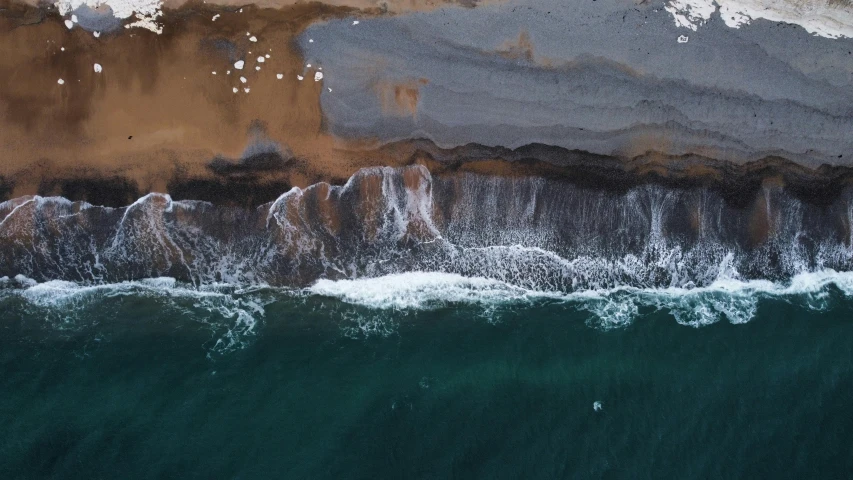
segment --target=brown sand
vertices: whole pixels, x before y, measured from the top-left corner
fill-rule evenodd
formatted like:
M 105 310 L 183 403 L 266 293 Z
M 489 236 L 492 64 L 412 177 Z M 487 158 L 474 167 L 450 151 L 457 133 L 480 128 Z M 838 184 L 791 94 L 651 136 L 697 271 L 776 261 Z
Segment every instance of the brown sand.
M 288 171 L 286 182 L 302 186 L 320 179 L 345 178 L 362 165 L 395 163 L 393 159 L 380 159 L 364 152 L 372 142 L 343 142 L 324 133 L 319 97 L 324 82 L 314 82 L 312 69 L 306 70 L 293 38 L 314 21 L 356 14 L 376 14 L 379 10 L 355 11 L 352 7 L 283 2 L 280 9 L 243 8 L 188 4 L 167 13 L 162 36 L 140 29 L 118 31 L 98 38 L 78 27 L 69 31 L 56 13 L 7 3 L 0 17 L 0 166 L 0 176 L 14 183 L 13 196 L 35 193 L 52 179 L 83 175 L 120 176 L 136 183 L 140 191 L 164 191 L 174 176 L 207 176 L 206 164 L 217 155 L 238 158 L 247 144 L 250 127 L 260 125 L 269 139 L 290 147 L 304 168 Z M 417 91 L 406 85 L 393 87 L 395 107 L 412 114 L 417 104 Z M 443 2 L 390 2 L 402 9 L 438 5 Z M 376 7 L 368 2 L 337 2 L 333 4 Z M 237 71 L 232 63 L 244 58 L 245 68 Z M 272 57 L 260 64 L 254 59 L 267 53 Z M 258 43 L 250 42 L 246 31 L 257 37 Z M 104 66 L 101 73 L 94 72 L 94 63 Z M 215 13 L 221 14 L 215 23 L 210 20 Z M 240 75 L 249 79 L 245 85 L 239 81 Z

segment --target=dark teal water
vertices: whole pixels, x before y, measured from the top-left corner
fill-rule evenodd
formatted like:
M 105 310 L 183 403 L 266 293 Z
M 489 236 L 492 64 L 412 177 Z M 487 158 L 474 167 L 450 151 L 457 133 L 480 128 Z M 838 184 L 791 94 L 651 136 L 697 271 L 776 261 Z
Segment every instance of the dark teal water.
M 12 295 L 0 302 L 0 479 L 56 478 L 292 478 L 297 479 L 472 478 L 849 478 L 853 469 L 853 301 L 835 291 L 829 308 L 817 312 L 780 299 L 761 299 L 756 318 L 741 326 L 722 321 L 700 329 L 679 325 L 666 310 L 643 312 L 630 326 L 605 331 L 588 325 L 589 312 L 552 302 L 485 312 L 481 306 L 452 305 L 428 311 L 380 311 L 345 305 L 330 298 L 281 296 L 267 299 L 265 313 L 252 332 L 238 329 L 225 310 L 212 314 L 191 301 L 167 303 L 143 294 L 106 297 L 85 304 L 40 308 Z M 355 327 L 367 325 L 384 333 L 368 335 Z

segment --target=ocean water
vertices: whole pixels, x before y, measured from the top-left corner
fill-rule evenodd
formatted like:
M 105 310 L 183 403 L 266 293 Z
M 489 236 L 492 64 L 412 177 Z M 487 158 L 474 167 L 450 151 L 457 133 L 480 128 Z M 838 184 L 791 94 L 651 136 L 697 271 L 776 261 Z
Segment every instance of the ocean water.
M 424 166 L 362 169 L 340 187 L 322 183 L 285 192 L 275 201 L 255 208 L 228 207 L 152 193 L 123 208 L 108 208 L 62 198 L 21 197 L 0 205 L 0 479 L 186 478 L 275 479 L 474 478 L 850 478 L 853 461 L 853 188 L 818 198 L 771 182 L 747 184 L 733 193 L 702 185 L 639 184 L 619 189 L 592 188 L 558 179 L 453 173 L 434 177 Z
M 720 280 L 705 287 L 681 289 L 630 288 L 564 293 L 528 289 L 492 279 L 437 272 L 413 272 L 353 280 L 321 280 L 306 288 L 197 286 L 166 278 L 90 286 L 62 281 L 37 282 L 23 278 L 0 294 L 0 479 L 53 478 L 331 478 L 848 478 L 853 470 L 853 301 L 848 274 L 822 270 L 780 282 Z

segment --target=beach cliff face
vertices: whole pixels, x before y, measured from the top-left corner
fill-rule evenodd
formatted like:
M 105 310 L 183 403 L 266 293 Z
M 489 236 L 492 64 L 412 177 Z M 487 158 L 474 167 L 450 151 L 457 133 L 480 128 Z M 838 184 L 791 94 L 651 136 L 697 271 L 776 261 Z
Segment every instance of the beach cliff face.
M 466 171 L 484 175 L 545 177 L 595 189 L 626 191 L 641 184 L 714 188 L 733 204 L 750 205 L 764 185 L 782 186 L 802 201 L 825 205 L 834 202 L 849 183 L 853 141 L 853 44 L 849 4 L 842 2 L 733 2 L 616 0 L 592 2 L 523 1 L 443 2 L 337 0 L 320 4 L 270 0 L 253 5 L 224 2 L 66 2 L 34 4 L 2 0 L 0 24 L 0 201 L 30 195 L 55 196 L 115 207 L 128 205 L 149 192 L 166 193 L 174 198 L 253 207 L 272 201 L 291 188 L 323 182 L 340 185 L 362 167 L 422 164 L 435 176 Z

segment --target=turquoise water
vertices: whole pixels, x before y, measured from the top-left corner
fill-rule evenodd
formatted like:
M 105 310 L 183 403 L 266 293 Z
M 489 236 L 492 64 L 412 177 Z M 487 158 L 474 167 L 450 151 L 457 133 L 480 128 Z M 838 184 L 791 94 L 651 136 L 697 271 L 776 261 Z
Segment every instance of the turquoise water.
M 847 478 L 853 470 L 853 300 L 831 284 L 816 296 L 756 296 L 754 317 L 737 325 L 724 316 L 700 329 L 680 324 L 670 308 L 640 303 L 630 321 L 609 328 L 584 303 L 546 299 L 487 305 L 459 300 L 407 308 L 369 307 L 315 294 L 260 290 L 203 297 L 178 290 L 113 289 L 86 296 L 36 298 L 15 292 L 0 297 L 0 478 L 312 478 Z

